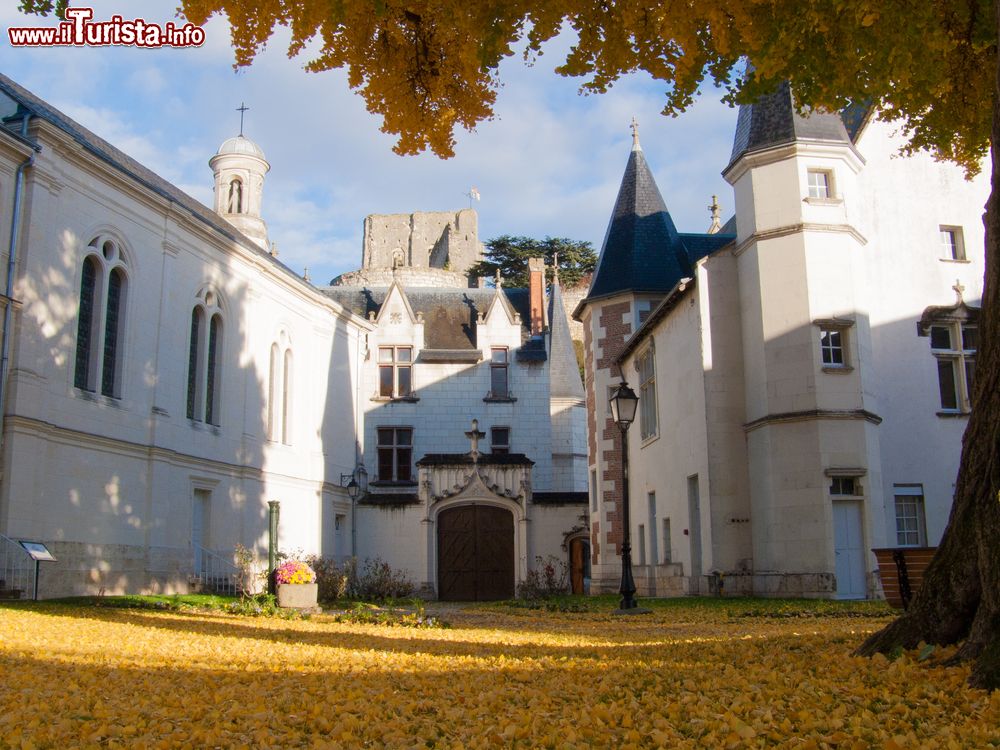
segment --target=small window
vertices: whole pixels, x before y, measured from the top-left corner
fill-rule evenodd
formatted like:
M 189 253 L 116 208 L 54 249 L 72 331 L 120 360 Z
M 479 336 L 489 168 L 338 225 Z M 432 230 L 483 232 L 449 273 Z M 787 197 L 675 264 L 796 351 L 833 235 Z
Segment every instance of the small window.
M 597 475 L 597 471 L 592 469 L 590 473 L 590 495 L 591 511 L 596 512 L 598 508 L 598 494 Z
M 490 366 L 491 378 L 490 397 L 495 398 L 504 399 L 509 398 L 508 357 L 508 349 L 496 347 L 491 349 L 491 361 Z
M 894 485 L 894 492 L 897 544 L 902 547 L 911 546 L 926 546 L 926 537 L 924 511 L 924 498 L 922 485 Z
M 966 260 L 963 233 L 961 227 L 944 226 L 940 226 L 940 238 L 942 253 L 942 257 L 947 260 L 957 260 L 962 261 Z
M 381 346 L 378 350 L 379 374 L 379 396 L 385 398 L 404 398 L 412 394 L 412 378 L 411 374 L 412 356 L 412 347 L 394 346 Z
M 816 170 L 808 170 L 808 193 L 810 198 L 823 199 L 827 199 L 832 197 L 831 184 L 831 176 L 828 171 Z
M 839 328 L 828 328 L 822 327 L 819 334 L 822 362 L 825 367 L 842 367 L 846 366 L 845 348 L 846 330 Z
M 848 496 L 855 497 L 861 494 L 859 486 L 858 477 L 850 476 L 835 476 L 831 478 L 830 492 L 831 496 Z
M 641 523 L 638 527 L 639 557 L 638 565 L 646 565 L 646 546 L 645 525 Z
M 495 455 L 505 455 L 510 453 L 510 427 L 491 427 L 491 453 Z
M 384 482 L 412 482 L 412 428 L 406 427 L 378 427 L 377 435 L 378 480 Z

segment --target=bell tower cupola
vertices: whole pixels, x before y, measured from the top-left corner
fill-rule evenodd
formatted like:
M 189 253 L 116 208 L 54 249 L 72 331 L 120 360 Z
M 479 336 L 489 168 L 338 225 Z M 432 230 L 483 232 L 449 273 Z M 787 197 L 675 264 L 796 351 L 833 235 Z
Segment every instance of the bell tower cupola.
M 208 163 L 214 174 L 215 211 L 266 251 L 269 247 L 266 224 L 261 216 L 262 198 L 264 177 L 270 167 L 261 148 L 242 133 L 225 141 Z

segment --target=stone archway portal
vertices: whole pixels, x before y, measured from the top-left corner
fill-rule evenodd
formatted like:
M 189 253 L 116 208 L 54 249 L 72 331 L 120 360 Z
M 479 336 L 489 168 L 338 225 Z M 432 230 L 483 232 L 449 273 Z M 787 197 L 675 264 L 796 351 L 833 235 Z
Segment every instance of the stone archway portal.
M 485 505 L 465 505 L 442 511 L 438 517 L 438 599 L 450 601 L 486 601 L 512 598 L 514 594 L 515 562 L 513 513 L 502 508 Z

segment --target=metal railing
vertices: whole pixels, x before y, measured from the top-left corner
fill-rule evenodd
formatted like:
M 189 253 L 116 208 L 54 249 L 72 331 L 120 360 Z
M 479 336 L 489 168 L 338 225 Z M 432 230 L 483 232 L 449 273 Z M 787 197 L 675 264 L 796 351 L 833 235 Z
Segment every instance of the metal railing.
M 33 595 L 35 579 L 35 563 L 30 556 L 19 543 L 0 534 L 0 599 L 12 599 L 29 598 Z
M 240 572 L 236 565 L 228 558 L 221 553 L 193 544 L 194 562 L 193 577 L 197 582 L 200 589 L 205 593 L 236 595 L 241 594 Z

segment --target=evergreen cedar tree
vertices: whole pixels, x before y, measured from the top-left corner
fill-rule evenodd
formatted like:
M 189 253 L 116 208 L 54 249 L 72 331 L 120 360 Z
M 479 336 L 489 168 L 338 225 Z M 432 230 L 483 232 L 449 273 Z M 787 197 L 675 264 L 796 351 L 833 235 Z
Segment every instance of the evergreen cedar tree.
M 585 275 L 592 272 L 596 266 L 597 256 L 589 242 L 547 237 L 543 241 L 521 236 L 502 235 L 487 241 L 485 258 L 468 269 L 471 275 L 493 278 L 499 269 L 504 286 L 515 288 L 528 286 L 528 276 L 527 263 L 530 258 L 543 257 L 546 261 L 546 277 L 550 283 L 553 279 L 553 263 L 558 256 L 560 284 L 565 288 L 575 287 Z
M 484 0 L 472 3 L 461 0 L 300 0 L 296 2 L 225 0 L 182 0 L 182 13 L 197 25 L 216 13 L 226 15 L 232 25 L 236 66 L 249 65 L 279 24 L 291 28 L 290 56 L 301 52 L 310 39 L 322 45 L 306 67 L 313 72 L 346 67 L 350 86 L 360 92 L 371 112 L 382 116 L 382 131 L 397 135 L 396 152 L 409 155 L 429 149 L 443 158 L 453 155 L 455 128 L 469 129 L 492 116 L 499 80 L 498 64 L 521 45 L 530 60 L 566 25 L 579 37 L 556 72 L 581 78 L 584 92 L 603 93 L 621 76 L 641 70 L 666 84 L 665 115 L 677 115 L 690 105 L 700 85 L 708 79 L 725 89 L 730 103 L 749 102 L 786 80 L 792 82 L 800 108 L 839 109 L 851 103 L 871 103 L 882 120 L 899 120 L 909 139 L 906 151 L 927 150 L 976 174 L 991 144 L 1000 144 L 998 41 L 1000 5 L 983 0 L 914 3 L 909 0 L 703 0 L 697 3 L 591 2 L 584 0 Z M 955 659 L 974 661 L 971 682 L 980 687 L 1000 688 L 1000 373 L 1000 213 L 998 209 L 1000 158 L 992 149 L 992 191 L 986 211 L 986 267 L 975 387 L 951 516 L 939 549 L 908 612 L 862 644 L 861 653 L 888 652 L 897 647 L 963 642 Z M 58 11 L 61 0 L 22 0 L 21 8 L 34 12 Z

